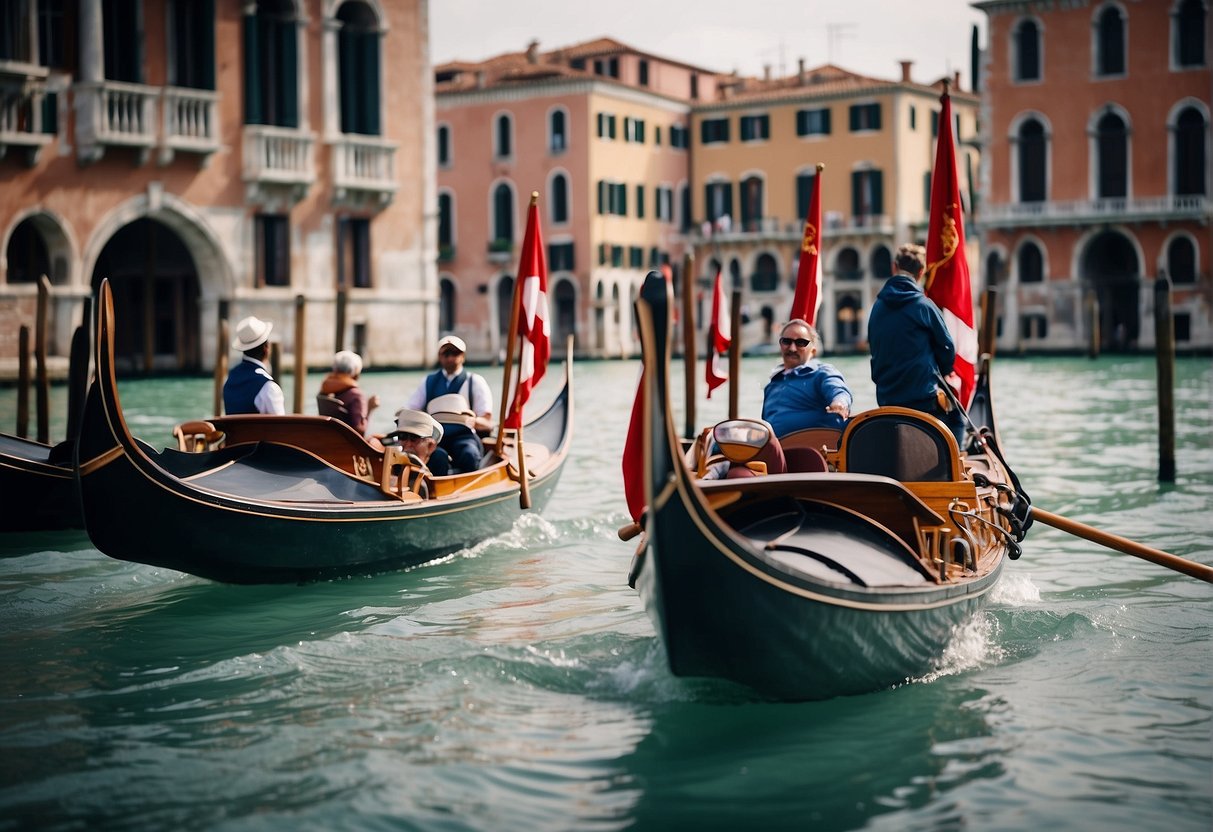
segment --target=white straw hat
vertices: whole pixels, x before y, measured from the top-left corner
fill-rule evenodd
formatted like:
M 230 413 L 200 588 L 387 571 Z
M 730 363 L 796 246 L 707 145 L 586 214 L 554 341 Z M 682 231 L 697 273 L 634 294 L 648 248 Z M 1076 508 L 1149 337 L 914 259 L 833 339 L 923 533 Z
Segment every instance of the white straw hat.
M 462 424 L 471 427 L 475 414 L 468 401 L 463 395 L 456 393 L 450 393 L 435 397 L 427 405 L 427 413 L 440 423 Z
M 255 316 L 248 316 L 238 323 L 236 329 L 236 335 L 231 344 L 232 349 L 243 352 L 253 349 L 267 341 L 273 326 L 272 322 L 263 321 Z
M 422 437 L 430 436 L 437 442 L 441 440 L 444 433 L 442 425 L 426 412 L 405 408 L 396 412 L 396 424 L 398 432 L 411 434 Z

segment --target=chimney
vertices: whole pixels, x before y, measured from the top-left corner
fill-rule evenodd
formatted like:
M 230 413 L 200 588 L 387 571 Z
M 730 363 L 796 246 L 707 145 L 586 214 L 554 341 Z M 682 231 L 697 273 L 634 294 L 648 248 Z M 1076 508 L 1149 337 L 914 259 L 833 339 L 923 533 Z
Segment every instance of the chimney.
M 536 39 L 532 39 L 528 44 L 526 51 L 526 55 L 527 61 L 531 64 L 537 64 L 539 55 L 538 53 L 539 45 L 539 41 Z
M 901 68 L 901 81 L 904 83 L 911 83 L 911 69 L 914 61 L 906 60 L 899 61 Z
M 959 92 L 960 90 L 960 72 L 961 71 L 957 70 L 953 72 L 952 89 Z
M 772 69 L 770 64 L 765 64 L 763 68 L 764 74 L 764 81 L 769 82 L 771 79 L 771 71 Z
M 803 57 L 798 59 L 798 78 L 801 85 L 805 84 L 807 79 L 806 72 L 806 62 Z

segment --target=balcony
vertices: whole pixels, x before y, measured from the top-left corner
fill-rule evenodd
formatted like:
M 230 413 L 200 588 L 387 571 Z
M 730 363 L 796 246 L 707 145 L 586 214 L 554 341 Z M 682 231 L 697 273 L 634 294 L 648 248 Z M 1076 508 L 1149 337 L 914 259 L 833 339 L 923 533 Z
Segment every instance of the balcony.
M 314 136 L 298 129 L 264 125 L 246 125 L 244 129 L 243 178 L 254 189 L 273 187 L 293 189 L 298 199 L 315 180 Z
M 488 242 L 487 249 L 487 257 L 490 263 L 508 263 L 512 258 L 512 254 L 514 245 L 512 240 L 506 239 L 496 239 Z
M 23 149 L 27 155 L 26 162 L 31 166 L 35 164 L 42 148 L 54 140 L 53 134 L 46 131 L 44 104 L 47 94 L 46 81 L 36 79 L 0 81 L 0 158 L 11 148 Z
M 333 184 L 335 199 L 345 200 L 351 195 L 367 195 L 383 204 L 390 202 L 398 188 L 395 172 L 395 158 L 397 144 L 378 137 L 347 134 L 332 142 Z
M 140 153 L 139 158 L 141 165 L 157 142 L 156 104 L 160 94 L 160 88 L 140 84 L 112 81 L 79 83 L 74 87 L 76 111 L 76 142 L 80 158 L 85 161 L 94 161 L 100 158 L 108 147 L 127 147 L 137 149 Z
M 196 153 L 205 158 L 219 149 L 218 104 L 218 93 L 213 91 L 178 87 L 165 87 L 162 92 L 163 110 L 163 142 L 160 147 L 160 164 L 169 164 L 176 152 Z
M 1213 201 L 1202 195 L 1171 195 L 1152 197 L 985 204 L 976 222 L 986 229 L 1030 227 L 1050 227 L 1113 222 L 1137 222 L 1190 220 L 1208 222 L 1213 214 Z
M 440 263 L 450 263 L 454 261 L 456 253 L 456 247 L 452 244 L 439 243 L 439 248 L 438 259 Z

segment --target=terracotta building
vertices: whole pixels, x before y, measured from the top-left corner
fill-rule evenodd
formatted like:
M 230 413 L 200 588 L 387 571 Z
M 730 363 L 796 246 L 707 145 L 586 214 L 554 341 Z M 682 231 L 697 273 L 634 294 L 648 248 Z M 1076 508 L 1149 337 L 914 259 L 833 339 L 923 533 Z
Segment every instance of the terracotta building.
M 707 288 L 719 267 L 727 285 L 742 290 L 744 347 L 771 343 L 788 314 L 794 293 L 803 229 L 817 164 L 822 162 L 822 303 L 817 322 L 827 349 L 838 351 L 866 349 L 866 313 L 891 271 L 892 256 L 898 244 L 926 237 L 942 81 L 929 85 L 912 81 L 912 62 L 902 61 L 900 77 L 892 81 L 867 77 L 830 65 L 808 69 L 802 60 L 797 72 L 787 77 L 729 78 L 720 83 L 720 96 L 694 107 L 692 115 L 692 226 L 688 240 L 694 247 L 701 286 Z M 970 184 L 977 167 L 975 146 L 977 98 L 960 90 L 954 77 L 951 92 L 960 182 Z M 972 206 L 969 186 L 961 190 L 966 209 Z M 971 261 L 979 255 L 972 240 L 966 248 Z
M 452 63 L 435 67 L 441 305 L 441 328 L 464 336 L 474 358 L 496 357 L 502 352 L 526 209 L 533 191 L 539 195 L 549 274 L 548 294 L 557 342 L 574 333 L 579 355 L 624 356 L 637 349 L 631 322 L 631 301 L 647 270 L 668 263 L 680 271 L 684 246 L 681 219 L 688 194 L 690 113 L 694 102 L 716 95 L 716 76 L 706 70 L 637 51 L 614 40 L 602 39 L 544 53 L 535 42 L 525 50 L 474 63 Z
M 1153 287 L 1156 276 L 1166 273 L 1174 285 L 1173 304 L 1177 348 L 1207 350 L 1213 343 L 1210 259 L 1213 255 L 1210 122 L 1213 81 L 1210 59 L 1210 18 L 1207 0 L 1136 0 L 1069 3 L 993 0 L 973 4 L 988 15 L 988 37 L 982 76 L 982 201 L 977 216 L 986 258 L 986 271 L 998 274 L 1003 285 L 1000 344 L 1004 347 L 1041 350 L 1150 348 L 1154 342 Z
M 329 363 L 337 338 L 338 296 L 346 297 L 344 343 L 362 351 L 369 365 L 419 364 L 429 359 L 437 325 L 433 105 L 426 2 L 422 0 L 13 0 L 0 5 L 0 362 L 14 360 L 17 325 L 32 320 L 37 278 L 46 273 L 52 285 L 51 351 L 64 355 L 85 301 L 102 277 L 112 280 L 118 305 L 120 362 L 131 371 L 208 369 L 214 365 L 219 319 L 255 314 L 276 322 L 275 338 L 292 352 L 296 296 L 306 299 L 306 362 L 319 367 Z

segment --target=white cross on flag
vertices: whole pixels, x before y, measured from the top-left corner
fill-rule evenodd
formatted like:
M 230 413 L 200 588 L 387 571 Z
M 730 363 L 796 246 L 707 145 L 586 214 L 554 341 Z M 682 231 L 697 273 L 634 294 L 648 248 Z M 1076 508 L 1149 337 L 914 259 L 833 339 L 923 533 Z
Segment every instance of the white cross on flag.
M 527 223 L 519 263 L 517 283 L 515 289 L 520 295 L 517 327 L 521 342 L 519 373 L 513 397 L 504 424 L 505 428 L 519 428 L 522 424 L 522 410 L 533 388 L 544 376 L 551 352 L 549 315 L 547 297 L 547 274 L 545 254 L 539 224 L 537 200 L 533 198 L 528 211 Z

